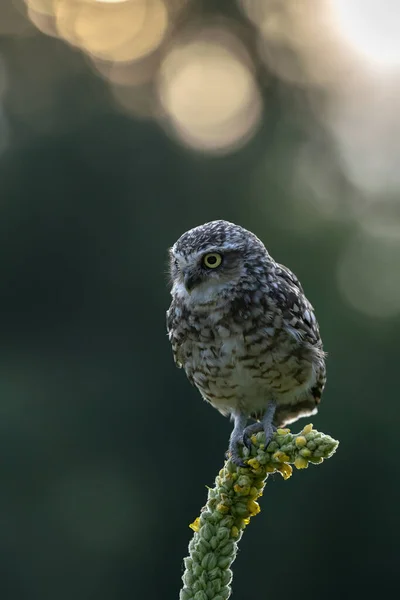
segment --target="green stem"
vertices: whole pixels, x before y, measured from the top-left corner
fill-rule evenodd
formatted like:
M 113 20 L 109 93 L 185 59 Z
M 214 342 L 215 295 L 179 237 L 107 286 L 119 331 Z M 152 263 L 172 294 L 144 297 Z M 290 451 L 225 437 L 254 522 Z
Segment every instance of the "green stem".
M 307 468 L 309 463 L 318 464 L 333 455 L 339 443 L 329 436 L 312 429 L 311 423 L 296 435 L 292 434 L 289 429 L 278 429 L 266 449 L 263 443 L 265 439 L 263 432 L 253 436 L 251 450 L 244 449 L 243 457 L 247 464 L 247 468 L 235 466 L 229 458 L 215 479 L 215 488 L 209 489 L 207 502 L 198 518 L 190 526 L 195 532 L 189 546 L 189 556 L 184 560 L 185 570 L 182 580 L 184 585 L 180 593 L 180 600 L 227 600 L 231 592 L 230 584 L 232 579 L 231 565 L 236 557 L 238 543 L 251 518 L 261 511 L 257 500 L 262 494 L 269 474 L 278 471 L 287 480 L 292 474 L 291 463 L 298 469 Z

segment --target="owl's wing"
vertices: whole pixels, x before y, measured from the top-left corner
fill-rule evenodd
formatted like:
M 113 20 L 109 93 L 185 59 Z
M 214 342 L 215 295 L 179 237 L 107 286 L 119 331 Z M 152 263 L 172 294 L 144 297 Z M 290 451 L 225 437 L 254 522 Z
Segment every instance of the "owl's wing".
M 322 346 L 320 338 L 318 323 L 315 317 L 313 307 L 306 297 L 302 287 L 298 279 L 289 269 L 282 265 L 277 264 L 274 281 L 270 291 L 270 295 L 278 307 L 281 311 L 284 323 L 291 331 L 301 339 L 315 346 Z
M 178 368 L 182 368 L 182 363 L 179 356 L 180 342 L 179 337 L 176 330 L 175 323 L 175 312 L 172 305 L 166 314 L 166 322 L 168 335 L 171 345 L 175 364 Z

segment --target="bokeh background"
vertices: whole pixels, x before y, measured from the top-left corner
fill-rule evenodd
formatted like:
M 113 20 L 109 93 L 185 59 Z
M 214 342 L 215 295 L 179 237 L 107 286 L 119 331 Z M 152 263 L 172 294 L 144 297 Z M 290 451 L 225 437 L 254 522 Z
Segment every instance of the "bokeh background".
M 328 355 L 328 386 L 313 426 L 341 440 L 338 454 L 324 465 L 295 473 L 289 482 L 272 477 L 262 500 L 262 512 L 246 531 L 234 569 L 234 598 L 374 598 L 393 593 L 397 589 L 400 487 L 398 469 L 400 290 L 400 70 L 399 5 L 397 0 L 14 0 L 2 0 L 0 7 L 0 313 L 1 317 L 0 374 L 0 591 L 2 599 L 177 599 L 183 560 L 192 531 L 187 526 L 197 516 L 222 461 L 232 425 L 207 405 L 174 366 L 164 325 L 169 299 L 166 265 L 167 248 L 188 228 L 219 217 L 237 222 L 258 234 L 276 259 L 294 269 L 316 309 Z

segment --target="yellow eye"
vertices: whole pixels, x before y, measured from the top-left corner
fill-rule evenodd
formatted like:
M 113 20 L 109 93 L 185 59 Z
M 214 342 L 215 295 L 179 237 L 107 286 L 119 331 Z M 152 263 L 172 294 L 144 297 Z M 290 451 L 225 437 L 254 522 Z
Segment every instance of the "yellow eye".
M 203 264 L 208 268 L 214 269 L 220 266 L 222 262 L 222 257 L 220 254 L 216 253 L 208 253 L 210 254 L 206 254 L 203 258 Z

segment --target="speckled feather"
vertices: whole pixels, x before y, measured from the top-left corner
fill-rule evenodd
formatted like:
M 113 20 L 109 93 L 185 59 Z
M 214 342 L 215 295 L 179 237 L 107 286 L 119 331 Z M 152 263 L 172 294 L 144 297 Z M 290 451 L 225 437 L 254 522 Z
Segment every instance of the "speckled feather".
M 189 379 L 199 390 L 204 398 L 225 415 L 240 413 L 256 419 L 261 418 L 270 402 L 276 403 L 274 424 L 280 426 L 316 412 L 325 383 L 325 356 L 313 308 L 305 296 L 301 284 L 291 271 L 273 260 L 262 243 L 255 235 L 241 227 L 225 221 L 215 221 L 193 229 L 182 235 L 171 250 L 172 303 L 167 313 L 167 326 L 176 364 L 183 367 Z M 204 254 L 217 251 L 223 258 L 221 268 L 211 270 L 201 266 Z M 184 285 L 184 276 L 189 274 L 197 283 L 189 292 Z

